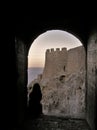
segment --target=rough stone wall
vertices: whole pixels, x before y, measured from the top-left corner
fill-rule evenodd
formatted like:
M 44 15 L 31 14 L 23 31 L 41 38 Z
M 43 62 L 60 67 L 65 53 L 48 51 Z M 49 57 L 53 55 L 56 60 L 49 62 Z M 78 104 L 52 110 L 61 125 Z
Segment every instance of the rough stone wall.
M 17 81 L 17 85 L 16 83 L 17 87 L 17 97 L 18 109 L 17 107 L 18 113 L 17 117 L 18 119 L 18 123 L 21 124 L 23 122 L 26 110 L 27 100 L 27 86 L 26 88 L 27 82 L 26 78 L 27 72 L 27 66 L 26 62 L 27 64 L 26 52 L 26 48 L 23 42 L 19 40 L 16 41 L 16 47 L 15 45 L 16 49 L 16 62 L 17 76 L 18 76 Z M 14 88 L 14 85 L 13 86 Z
M 49 115 L 47 114 L 52 115 L 61 116 L 73 118 L 85 118 L 85 100 L 85 95 L 86 91 L 85 84 L 85 71 L 79 71 L 81 72 L 74 73 L 69 75 L 68 77 L 69 78 L 64 81 L 60 80 L 60 77 L 56 78 L 56 77 L 48 79 L 50 80 L 44 84 L 45 83 L 41 82 L 43 98 L 42 99 L 43 109 L 43 113 Z
M 88 42 L 87 55 L 87 118 L 88 122 L 93 130 L 94 130 L 95 115 L 96 115 L 97 110 L 95 110 L 96 106 L 95 107 L 97 100 L 96 102 L 97 87 L 97 32 L 93 33 L 90 37 L 90 38 Z

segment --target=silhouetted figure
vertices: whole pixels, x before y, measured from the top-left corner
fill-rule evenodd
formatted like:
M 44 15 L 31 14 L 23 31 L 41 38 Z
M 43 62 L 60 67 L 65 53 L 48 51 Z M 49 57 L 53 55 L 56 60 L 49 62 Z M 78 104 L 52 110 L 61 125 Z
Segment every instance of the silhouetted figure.
M 29 96 L 29 116 L 35 118 L 35 117 L 39 117 L 42 113 L 42 104 L 40 102 L 42 98 L 42 95 L 40 85 L 37 83 L 35 83 L 33 87 L 33 89 Z

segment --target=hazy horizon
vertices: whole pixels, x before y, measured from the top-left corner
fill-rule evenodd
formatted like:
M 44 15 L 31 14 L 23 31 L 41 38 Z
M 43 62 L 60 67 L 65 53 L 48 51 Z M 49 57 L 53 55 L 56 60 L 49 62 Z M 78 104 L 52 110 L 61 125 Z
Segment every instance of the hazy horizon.
M 28 67 L 29 69 L 32 68 L 45 68 L 43 67 L 32 67 L 34 66 L 30 67 L 32 66 Z
M 42 74 L 43 70 L 43 68 L 41 67 L 32 67 L 28 68 L 28 84 L 35 79 L 36 79 L 39 74 Z

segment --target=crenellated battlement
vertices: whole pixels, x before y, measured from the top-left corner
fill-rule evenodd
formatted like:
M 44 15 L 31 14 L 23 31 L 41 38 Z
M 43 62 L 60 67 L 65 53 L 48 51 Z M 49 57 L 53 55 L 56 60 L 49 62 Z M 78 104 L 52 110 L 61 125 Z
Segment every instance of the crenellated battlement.
M 46 53 L 50 53 L 59 52 L 66 51 L 67 53 L 67 48 L 63 47 L 65 48 L 59 48 L 53 49 L 55 48 L 48 49 L 47 48 Z
M 53 49 L 55 48 L 48 49 L 46 50 L 45 61 L 45 65 L 44 69 L 45 67 L 43 74 L 43 78 L 48 77 L 55 75 L 59 75 L 59 73 L 62 73 L 63 75 L 64 71 L 64 66 L 68 65 L 67 64 L 67 52 L 68 54 L 67 48 L 63 47 L 65 48 L 59 48 Z

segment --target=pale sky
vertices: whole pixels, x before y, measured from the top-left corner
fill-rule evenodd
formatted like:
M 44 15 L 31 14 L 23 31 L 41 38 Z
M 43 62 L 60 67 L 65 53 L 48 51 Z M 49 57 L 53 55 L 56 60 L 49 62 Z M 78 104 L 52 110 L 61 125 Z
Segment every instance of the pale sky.
M 28 67 L 44 67 L 45 61 L 45 55 L 46 49 L 49 49 L 54 48 L 55 51 L 56 48 L 60 48 L 60 49 L 64 47 L 68 48 L 67 49 L 67 50 L 73 48 L 78 47 L 76 46 L 81 46 L 82 44 L 79 39 L 78 39 L 73 35 L 65 31 L 59 30 L 51 30 L 49 31 L 48 31 L 38 36 L 34 41 L 29 50 L 28 57 Z

